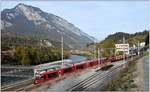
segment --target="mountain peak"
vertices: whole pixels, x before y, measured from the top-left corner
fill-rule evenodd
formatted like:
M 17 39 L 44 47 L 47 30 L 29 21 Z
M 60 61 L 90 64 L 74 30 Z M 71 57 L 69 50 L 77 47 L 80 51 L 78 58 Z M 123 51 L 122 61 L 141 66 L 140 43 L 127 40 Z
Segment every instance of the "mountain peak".
M 15 8 L 16 11 L 20 14 L 27 18 L 28 20 L 35 21 L 45 21 L 43 22 L 47 21 L 43 18 L 42 17 L 40 14 L 42 12 L 39 8 L 28 5 L 22 4 L 24 3 L 19 3 Z
M 41 11 L 39 8 L 28 5 L 27 5 L 23 3 L 19 3 L 19 4 L 15 6 L 15 9 L 22 9 L 20 10 L 25 9 L 30 9 L 36 11 Z
M 30 10 L 28 6 L 22 3 L 20 3 L 15 7 L 15 11 L 16 10 L 20 12 L 26 12 Z
M 23 3 L 19 3 L 17 6 L 17 7 L 22 6 L 28 6 Z
M 28 6 L 22 3 L 18 3 L 20 4 L 16 5 L 15 9 L 22 9 L 26 7 L 28 7 Z

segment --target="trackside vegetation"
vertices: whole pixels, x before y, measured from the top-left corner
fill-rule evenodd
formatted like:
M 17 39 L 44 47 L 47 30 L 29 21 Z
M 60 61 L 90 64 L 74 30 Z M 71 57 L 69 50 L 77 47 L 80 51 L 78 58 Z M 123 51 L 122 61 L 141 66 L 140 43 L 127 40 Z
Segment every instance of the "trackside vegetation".
M 135 91 L 137 87 L 137 85 L 134 81 L 134 79 L 136 76 L 135 72 L 137 69 L 137 59 L 141 58 L 141 56 L 139 57 L 134 59 L 125 65 L 125 68 L 120 71 L 119 74 L 114 77 L 113 78 L 102 90 L 103 91 Z

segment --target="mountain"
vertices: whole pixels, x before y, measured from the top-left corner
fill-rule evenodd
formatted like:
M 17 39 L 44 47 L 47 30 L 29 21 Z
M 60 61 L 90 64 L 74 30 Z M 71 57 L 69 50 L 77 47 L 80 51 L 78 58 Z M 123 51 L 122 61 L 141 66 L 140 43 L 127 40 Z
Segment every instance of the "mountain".
M 38 8 L 20 3 L 18 5 L 11 9 L 6 9 L 1 12 L 1 19 L 2 31 L 2 35 L 5 34 L 10 34 L 4 36 L 11 36 L 11 34 L 12 32 L 18 36 L 36 37 L 38 38 L 47 39 L 51 41 L 61 42 L 61 35 L 63 35 L 64 39 L 64 43 L 70 48 L 84 48 L 87 44 L 92 43 L 95 38 L 94 38 L 83 32 L 78 28 L 74 25 L 70 23 L 66 20 L 60 17 L 53 14 L 44 12 Z M 51 43 L 50 41 L 49 43 Z

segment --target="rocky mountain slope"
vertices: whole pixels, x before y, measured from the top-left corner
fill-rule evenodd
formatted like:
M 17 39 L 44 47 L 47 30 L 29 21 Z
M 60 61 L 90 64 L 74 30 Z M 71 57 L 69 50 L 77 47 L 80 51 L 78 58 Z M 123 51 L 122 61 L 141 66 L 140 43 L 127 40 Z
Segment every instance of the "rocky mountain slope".
M 72 49 L 75 48 L 84 48 L 88 43 L 92 43 L 94 39 L 94 38 L 83 32 L 78 28 L 74 25 L 68 22 L 67 20 L 63 19 L 60 17 L 53 14 L 48 13 L 44 12 L 38 8 L 20 3 L 15 7 L 11 9 L 6 9 L 1 12 L 1 19 L 2 31 L 2 35 L 5 34 L 10 34 L 4 36 L 11 36 L 11 32 L 12 32 L 18 36 L 21 35 L 35 37 L 44 39 L 48 39 L 52 41 L 60 42 L 61 40 L 61 35 L 63 35 L 65 44 L 69 46 L 68 47 Z M 51 43 L 50 41 L 49 43 Z

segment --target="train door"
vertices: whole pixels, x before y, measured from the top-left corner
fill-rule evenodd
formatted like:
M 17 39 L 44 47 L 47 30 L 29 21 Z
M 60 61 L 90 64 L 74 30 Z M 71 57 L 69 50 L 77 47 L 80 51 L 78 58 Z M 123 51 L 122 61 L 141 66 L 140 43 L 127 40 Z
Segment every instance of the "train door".
M 47 76 L 45 75 L 43 75 L 44 82 L 45 81 L 47 80 Z

